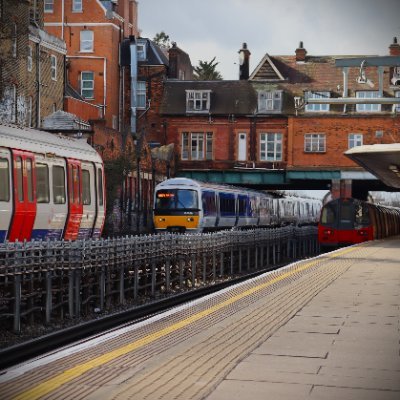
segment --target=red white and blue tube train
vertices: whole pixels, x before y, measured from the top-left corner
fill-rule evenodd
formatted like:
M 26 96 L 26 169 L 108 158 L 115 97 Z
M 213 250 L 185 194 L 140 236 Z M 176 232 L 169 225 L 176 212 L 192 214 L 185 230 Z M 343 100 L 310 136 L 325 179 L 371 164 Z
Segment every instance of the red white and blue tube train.
M 0 124 L 0 242 L 11 241 L 58 239 L 73 240 L 101 236 L 105 217 L 104 167 L 100 155 L 83 139 L 76 139 L 31 129 L 24 129 Z
M 400 234 L 400 209 L 371 203 L 351 198 L 341 198 L 330 201 L 323 206 L 318 227 L 318 236 L 319 242 L 322 247 L 337 247 L 359 243 L 371 240 L 384 238 L 390 236 Z

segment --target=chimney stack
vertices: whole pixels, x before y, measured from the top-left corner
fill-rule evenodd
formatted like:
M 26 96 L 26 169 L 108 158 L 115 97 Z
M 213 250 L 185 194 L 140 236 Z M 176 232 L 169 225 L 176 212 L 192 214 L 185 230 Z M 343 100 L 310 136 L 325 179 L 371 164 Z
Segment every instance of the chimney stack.
M 398 44 L 397 37 L 395 37 L 393 38 L 393 42 L 389 47 L 389 52 L 390 56 L 400 56 L 400 45 Z
M 250 52 L 247 48 L 247 43 L 243 43 L 242 47 L 239 51 L 239 80 L 247 80 L 249 77 L 249 64 Z
M 295 50 L 296 58 L 296 62 L 305 62 L 306 58 L 307 51 L 306 50 L 303 46 L 303 42 L 301 41 L 300 40 L 299 47 Z

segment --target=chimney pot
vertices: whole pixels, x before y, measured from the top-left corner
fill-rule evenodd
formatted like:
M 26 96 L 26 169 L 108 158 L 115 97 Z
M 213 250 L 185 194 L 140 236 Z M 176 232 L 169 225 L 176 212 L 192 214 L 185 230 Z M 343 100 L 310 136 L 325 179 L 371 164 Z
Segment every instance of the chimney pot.
M 398 43 L 397 37 L 395 37 L 393 38 L 393 42 L 389 47 L 389 54 L 392 56 L 400 56 L 400 45 Z
M 296 50 L 295 52 L 296 56 L 296 62 L 305 62 L 306 58 L 307 51 L 306 50 L 303 45 L 303 43 L 304 42 L 300 41 L 299 46 Z

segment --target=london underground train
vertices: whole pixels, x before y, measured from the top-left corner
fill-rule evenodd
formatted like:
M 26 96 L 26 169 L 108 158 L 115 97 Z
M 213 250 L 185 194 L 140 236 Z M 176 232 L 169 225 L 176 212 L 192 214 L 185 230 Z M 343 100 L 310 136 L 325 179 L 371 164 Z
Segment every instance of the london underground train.
M 341 198 L 330 201 L 323 206 L 320 219 L 318 226 L 318 239 L 321 246 L 326 248 L 331 247 L 337 247 L 359 243 L 370 240 L 379 239 L 398 234 L 400 233 L 400 209 L 371 203 L 351 198 Z
M 312 199 L 303 199 L 295 197 L 288 197 L 278 198 L 270 193 L 241 188 L 202 182 L 185 178 L 173 178 L 159 184 L 155 187 L 153 218 L 155 230 L 159 232 L 165 231 L 182 232 L 205 232 L 236 227 L 240 228 L 268 226 L 278 226 L 288 224 L 314 224 L 318 223 L 321 201 Z
M 105 218 L 104 166 L 100 155 L 83 139 L 76 139 L 31 129 L 23 129 L 6 125 L 0 125 L 0 242 L 11 241 L 58 239 L 73 240 L 100 236 Z

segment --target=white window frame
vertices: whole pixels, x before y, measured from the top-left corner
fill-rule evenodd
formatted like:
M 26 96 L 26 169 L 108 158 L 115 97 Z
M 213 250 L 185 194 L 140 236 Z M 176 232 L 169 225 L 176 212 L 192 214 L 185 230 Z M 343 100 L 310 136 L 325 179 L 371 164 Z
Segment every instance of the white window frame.
M 278 90 L 276 91 L 259 91 L 258 94 L 258 110 L 259 112 L 268 111 L 281 111 L 282 101 L 282 91 Z
M 181 159 L 184 160 L 202 161 L 207 160 L 213 160 L 213 139 L 214 135 L 213 132 L 207 131 L 209 132 L 182 132 L 181 137 L 182 148 L 181 149 Z
M 190 113 L 194 112 L 195 113 L 208 113 L 210 109 L 210 98 L 211 90 L 186 90 L 186 111 Z
M 33 66 L 33 50 L 31 45 L 28 45 L 28 49 L 27 64 L 27 68 L 28 72 L 32 72 Z
M 145 61 L 146 59 L 146 44 L 144 43 L 137 43 L 136 47 L 137 59 L 139 61 Z
M 356 104 L 356 111 L 359 112 L 380 112 L 381 110 L 381 104 Z M 360 99 L 365 98 L 379 98 L 379 91 L 357 91 L 356 94 L 356 98 Z
M 305 100 L 312 99 L 323 99 L 330 98 L 332 94 L 328 91 L 308 91 L 306 92 L 305 93 Z M 305 108 L 305 112 L 329 112 L 330 110 L 330 104 L 306 104 Z
M 304 135 L 304 152 L 307 153 L 325 153 L 326 151 L 326 134 L 322 133 L 309 133 Z
M 266 132 L 264 133 L 260 133 L 260 161 L 267 161 L 271 162 L 278 161 L 282 161 L 283 153 L 283 137 L 282 133 L 272 132 Z
M 363 134 L 359 133 L 350 133 L 348 136 L 348 148 L 350 149 L 354 147 L 361 146 L 363 145 Z
M 72 0 L 72 12 L 82 12 L 83 10 L 83 0 Z
M 53 13 L 54 11 L 54 0 L 44 0 L 44 13 Z
M 91 30 L 81 30 L 80 33 L 80 52 L 86 52 L 86 53 L 95 51 L 94 50 L 94 32 Z M 90 37 L 84 37 L 85 35 Z
M 393 111 L 396 112 L 400 112 L 400 104 L 394 104 L 393 107 Z M 395 98 L 400 98 L 400 90 L 396 90 L 398 91 L 395 91 L 394 96 L 395 94 Z
M 145 109 L 146 107 L 146 100 L 147 102 L 146 95 L 146 82 L 144 81 L 137 81 L 137 108 L 140 109 Z
M 57 57 L 56 55 L 52 55 L 50 56 L 51 68 L 51 79 L 55 81 L 57 80 Z
M 81 86 L 80 84 L 81 90 L 81 95 L 86 99 L 94 99 L 94 72 L 92 71 L 82 71 L 81 74 Z M 92 91 L 92 93 L 93 93 L 91 97 L 83 95 L 85 91 Z M 85 79 L 83 78 L 84 74 L 90 74 L 92 75 L 92 79 Z M 92 82 L 92 85 L 84 88 L 84 83 L 86 83 L 87 82 Z

